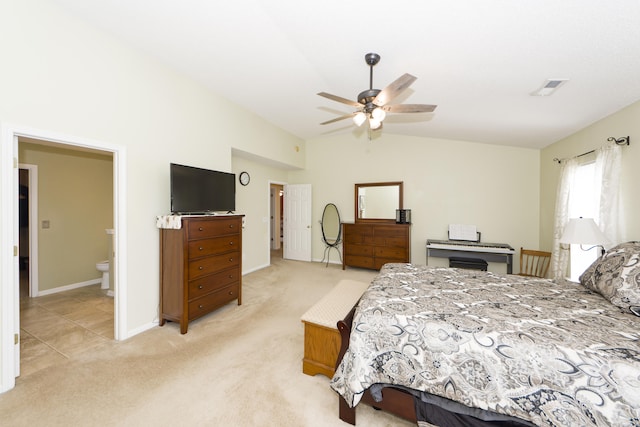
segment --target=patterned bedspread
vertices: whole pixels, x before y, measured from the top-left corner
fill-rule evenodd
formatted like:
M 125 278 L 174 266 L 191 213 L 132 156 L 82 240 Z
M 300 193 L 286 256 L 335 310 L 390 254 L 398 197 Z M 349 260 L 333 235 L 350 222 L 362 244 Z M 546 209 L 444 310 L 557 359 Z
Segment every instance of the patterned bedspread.
M 364 390 L 374 384 L 399 385 L 450 399 L 465 405 L 519 418 L 541 426 L 640 426 L 640 318 L 622 311 L 597 294 L 578 284 L 557 284 L 550 280 L 495 274 L 490 272 L 399 264 L 387 264 L 365 292 L 355 313 L 349 347 L 331 383 L 331 387 L 345 398 L 350 407 L 358 403 Z

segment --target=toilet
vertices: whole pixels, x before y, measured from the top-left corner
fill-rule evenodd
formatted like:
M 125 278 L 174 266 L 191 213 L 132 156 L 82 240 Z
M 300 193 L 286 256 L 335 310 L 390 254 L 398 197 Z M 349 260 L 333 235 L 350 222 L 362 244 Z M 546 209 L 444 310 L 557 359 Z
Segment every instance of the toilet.
M 100 262 L 99 261 L 96 265 L 97 270 L 101 272 L 102 272 L 101 289 L 109 289 L 109 263 L 108 259 Z

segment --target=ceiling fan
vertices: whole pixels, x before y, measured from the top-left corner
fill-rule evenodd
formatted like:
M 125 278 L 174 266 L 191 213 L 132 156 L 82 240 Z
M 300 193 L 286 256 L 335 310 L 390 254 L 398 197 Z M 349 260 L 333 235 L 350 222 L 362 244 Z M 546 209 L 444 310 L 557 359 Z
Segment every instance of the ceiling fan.
M 323 92 L 317 94 L 321 96 L 348 105 L 358 108 L 355 112 L 321 123 L 323 125 L 332 123 L 352 117 L 354 122 L 357 126 L 361 126 L 364 122 L 368 120 L 370 130 L 376 130 L 381 128 L 387 112 L 394 113 L 410 113 L 433 112 L 437 106 L 424 104 L 398 104 L 388 105 L 388 103 L 411 85 L 417 78 L 407 73 L 394 81 L 382 90 L 373 88 L 373 68 L 380 60 L 380 55 L 373 53 L 369 53 L 365 55 L 365 60 L 370 68 L 370 82 L 369 89 L 362 92 L 358 95 L 357 102 L 338 96 Z

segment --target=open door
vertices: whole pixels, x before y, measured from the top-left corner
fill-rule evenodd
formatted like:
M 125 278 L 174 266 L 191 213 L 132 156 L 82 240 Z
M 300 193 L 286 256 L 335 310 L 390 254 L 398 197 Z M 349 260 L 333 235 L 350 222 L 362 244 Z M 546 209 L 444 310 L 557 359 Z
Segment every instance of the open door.
M 13 177 L 13 215 L 13 237 L 14 247 L 13 274 L 13 309 L 14 355 L 15 377 L 20 376 L 20 314 L 19 257 L 19 184 L 19 166 L 14 162 Z M 18 136 L 13 136 L 13 145 L 14 153 L 18 153 Z
M 311 261 L 311 229 L 312 213 L 311 184 L 284 185 L 284 239 L 283 258 L 288 259 L 306 261 Z

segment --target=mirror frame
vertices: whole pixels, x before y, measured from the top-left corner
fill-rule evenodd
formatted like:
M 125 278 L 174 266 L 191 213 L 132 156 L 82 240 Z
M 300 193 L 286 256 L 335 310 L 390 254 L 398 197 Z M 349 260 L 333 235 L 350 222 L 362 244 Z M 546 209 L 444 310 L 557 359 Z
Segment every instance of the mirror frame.
M 326 246 L 332 247 L 336 247 L 341 243 L 342 231 L 342 224 L 340 216 L 339 211 L 336 205 L 332 203 L 329 203 L 324 206 L 323 212 L 320 223 L 321 223 L 321 227 L 322 239 Z M 326 236 L 324 223 L 325 221 L 325 216 L 327 211 L 331 206 L 334 209 L 338 220 L 337 225 L 338 229 L 337 231 L 337 235 L 333 243 L 329 243 Z
M 363 183 L 355 184 L 354 211 L 355 222 L 361 223 L 368 222 L 375 222 L 396 223 L 395 214 L 393 218 L 360 218 L 358 206 L 359 196 L 358 198 L 360 188 L 389 186 L 398 186 L 399 194 L 398 193 L 399 198 L 398 203 L 394 210 L 397 209 L 403 209 L 403 181 L 394 181 L 392 182 L 385 182 Z

